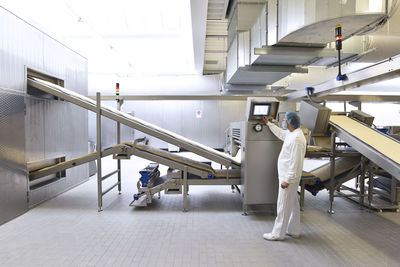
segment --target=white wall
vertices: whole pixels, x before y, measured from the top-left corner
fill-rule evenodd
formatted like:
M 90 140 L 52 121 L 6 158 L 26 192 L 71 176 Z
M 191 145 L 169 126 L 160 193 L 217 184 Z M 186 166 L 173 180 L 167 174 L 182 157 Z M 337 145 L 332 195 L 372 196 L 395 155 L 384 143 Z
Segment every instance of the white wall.
M 139 118 L 214 148 L 224 148 L 224 132 L 230 122 L 245 120 L 246 101 L 211 101 L 207 100 L 178 101 L 155 100 L 151 101 L 125 101 L 122 107 L 122 111 L 131 112 Z M 115 83 L 120 82 L 120 95 L 215 95 L 220 93 L 220 76 L 205 76 L 199 75 L 177 76 L 126 77 L 122 78 L 110 75 L 89 75 L 89 95 L 95 95 L 98 90 L 104 95 L 115 95 Z M 104 118 L 103 122 L 103 146 L 110 146 L 115 144 L 115 123 Z M 96 137 L 95 133 L 96 125 L 94 114 L 89 114 L 89 139 L 95 141 Z M 167 143 L 154 138 L 150 138 L 150 145 L 167 149 Z M 132 131 L 126 127 L 122 132 L 122 141 L 132 141 Z M 115 101 L 104 101 L 103 104 L 116 107 Z M 138 138 L 145 135 L 135 131 L 134 138 Z M 196 114 L 198 110 L 202 112 L 202 117 L 197 119 Z
M 120 95 L 148 95 L 150 94 L 163 95 L 176 94 L 174 95 L 207 94 L 219 94 L 221 87 L 219 76 L 186 75 L 174 76 L 151 76 L 129 77 L 118 77 L 114 75 L 100 74 L 91 74 L 89 77 L 89 95 L 95 95 L 97 91 L 101 92 L 104 95 L 115 95 L 115 84 L 120 82 Z
M 217 101 L 213 100 L 179 101 L 181 100 L 171 101 L 160 100 L 158 101 L 126 101 L 123 105 L 121 111 L 133 112 L 135 116 L 158 126 L 177 133 L 190 139 L 215 148 L 224 148 L 224 133 L 230 122 L 245 120 L 246 101 Z M 115 123 L 103 119 L 103 124 L 109 126 L 102 134 L 108 135 L 103 139 L 103 146 L 110 146 L 115 144 Z M 130 129 L 126 128 L 122 132 L 123 137 L 120 141 L 132 141 L 132 136 L 136 139 L 146 135 L 135 130 L 134 137 Z M 94 114 L 89 114 L 89 139 L 96 140 L 96 123 Z M 168 148 L 167 143 L 149 136 L 150 141 L 149 145 L 161 148 Z M 104 101 L 104 105 L 115 106 L 115 101 Z M 196 111 L 201 111 L 201 118 L 196 118 Z
M 374 121 L 374 125 L 378 127 L 389 126 L 393 126 L 400 125 L 400 103 L 377 103 L 363 102 L 361 109 L 362 111 L 375 117 Z M 334 112 L 344 112 L 344 102 L 331 102 L 327 103 L 327 107 L 331 108 Z M 346 103 L 346 112 L 357 109 L 357 108 L 353 106 Z
M 363 103 L 362 106 L 362 111 L 363 111 L 375 117 L 374 122 L 375 125 L 379 127 L 386 126 L 393 126 L 400 125 L 400 104 L 398 103 Z

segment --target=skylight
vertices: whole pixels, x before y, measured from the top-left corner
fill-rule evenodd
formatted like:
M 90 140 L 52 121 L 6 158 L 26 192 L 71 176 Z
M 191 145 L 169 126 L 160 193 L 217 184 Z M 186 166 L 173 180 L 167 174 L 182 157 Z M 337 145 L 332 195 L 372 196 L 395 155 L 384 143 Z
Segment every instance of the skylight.
M 115 74 L 125 76 L 194 74 L 194 62 L 190 5 L 190 0 L 155 0 L 149 1 L 127 0 L 115 0 L 111 1 L 99 0 L 35 0 L 0 0 L 0 5 L 64 43 L 87 58 L 89 62 L 89 74 Z

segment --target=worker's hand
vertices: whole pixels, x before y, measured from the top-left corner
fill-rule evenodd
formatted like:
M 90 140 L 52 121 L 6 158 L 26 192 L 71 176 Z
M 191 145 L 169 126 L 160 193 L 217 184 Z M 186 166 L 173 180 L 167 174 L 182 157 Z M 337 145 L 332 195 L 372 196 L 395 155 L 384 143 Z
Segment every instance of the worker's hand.
M 281 188 L 284 189 L 288 188 L 289 187 L 289 183 L 285 182 L 282 182 L 281 184 Z
M 269 121 L 269 120 L 267 116 L 263 116 L 262 119 L 265 123 L 266 125 Z

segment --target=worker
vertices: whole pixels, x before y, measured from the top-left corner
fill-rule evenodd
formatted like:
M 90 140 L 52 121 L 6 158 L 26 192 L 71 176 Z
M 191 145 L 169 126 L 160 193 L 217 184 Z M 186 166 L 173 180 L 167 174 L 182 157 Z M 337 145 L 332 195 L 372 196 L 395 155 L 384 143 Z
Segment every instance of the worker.
M 303 163 L 306 150 L 306 141 L 303 133 L 300 127 L 300 119 L 296 112 L 289 111 L 285 113 L 282 125 L 282 129 L 270 122 L 267 116 L 263 116 L 263 120 L 273 133 L 280 139 L 284 141 L 282 147 L 278 160 L 278 168 L 279 190 L 277 204 L 277 215 L 272 232 L 263 234 L 264 239 L 272 241 L 284 239 L 286 234 L 294 238 L 300 238 L 300 208 L 297 196 L 297 191 L 302 173 Z

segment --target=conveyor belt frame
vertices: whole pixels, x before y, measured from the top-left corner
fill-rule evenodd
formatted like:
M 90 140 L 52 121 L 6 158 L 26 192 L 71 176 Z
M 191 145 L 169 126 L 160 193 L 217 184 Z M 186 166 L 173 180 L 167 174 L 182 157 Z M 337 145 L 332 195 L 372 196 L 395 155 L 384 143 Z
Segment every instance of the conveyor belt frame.
M 234 168 L 240 168 L 240 165 L 235 162 L 194 145 L 177 139 L 165 133 L 160 132 L 156 130 L 118 115 L 118 114 L 112 112 L 105 108 L 101 107 L 100 108 L 101 115 L 108 118 L 132 128 L 155 137 L 159 139 L 187 150 L 225 166 L 231 166 Z M 93 112 L 98 113 L 96 105 L 91 104 L 93 103 L 88 102 L 78 99 L 72 95 L 68 95 L 39 82 L 28 78 L 28 85 L 32 86 L 45 92 L 67 101 L 84 108 Z
M 395 177 L 400 181 L 400 169 L 398 164 L 392 160 L 371 147 L 367 144 L 352 135 L 343 129 L 339 126 L 331 122 L 329 123 L 333 126 L 337 136 L 349 144 L 366 157 L 375 163 L 380 167 Z

